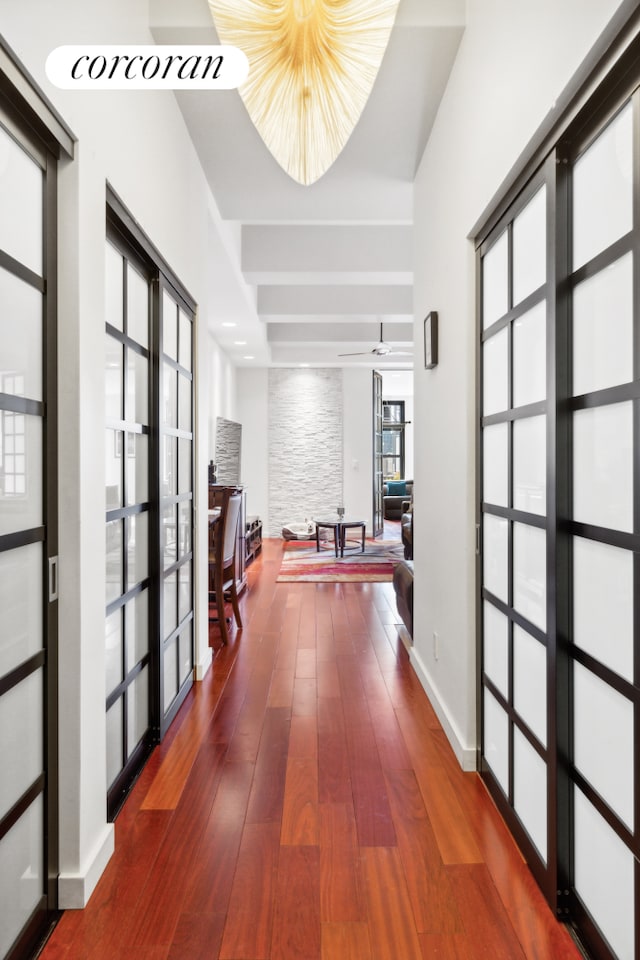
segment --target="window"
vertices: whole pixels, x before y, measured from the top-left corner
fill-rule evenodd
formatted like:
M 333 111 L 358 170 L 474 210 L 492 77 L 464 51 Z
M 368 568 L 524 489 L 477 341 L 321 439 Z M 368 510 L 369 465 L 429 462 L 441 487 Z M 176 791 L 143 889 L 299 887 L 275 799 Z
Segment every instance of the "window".
M 404 479 L 405 475 L 405 401 L 384 401 L 383 406 L 383 480 Z

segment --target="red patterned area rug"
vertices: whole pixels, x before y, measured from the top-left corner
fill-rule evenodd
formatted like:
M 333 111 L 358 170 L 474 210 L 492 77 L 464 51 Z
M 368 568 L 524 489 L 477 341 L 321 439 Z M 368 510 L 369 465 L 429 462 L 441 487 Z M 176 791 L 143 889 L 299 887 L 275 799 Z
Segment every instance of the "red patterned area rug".
M 387 582 L 392 580 L 394 566 L 404 557 L 404 550 L 400 541 L 367 539 L 365 546 L 365 553 L 361 552 L 355 542 L 349 542 L 343 558 L 335 557 L 333 543 L 328 541 L 321 546 L 321 550 L 317 553 L 315 541 L 290 541 L 285 544 L 282 562 L 277 582 Z

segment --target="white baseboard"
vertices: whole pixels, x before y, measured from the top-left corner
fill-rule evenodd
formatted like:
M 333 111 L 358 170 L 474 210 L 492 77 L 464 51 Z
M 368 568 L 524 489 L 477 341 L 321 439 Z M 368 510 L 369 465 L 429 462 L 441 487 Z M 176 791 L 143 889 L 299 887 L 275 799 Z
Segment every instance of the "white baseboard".
M 476 748 L 465 745 L 462 741 L 456 726 L 439 697 L 436 689 L 433 685 L 423 662 L 413 646 L 409 652 L 411 663 L 421 684 L 424 689 L 449 741 L 462 770 L 469 772 L 477 770 Z
M 407 629 L 403 623 L 396 623 L 395 625 L 397 629 L 399 637 L 410 657 L 413 646 L 413 640 Z
M 202 681 L 211 666 L 213 658 L 211 648 L 207 648 L 203 659 L 194 665 L 194 681 Z
M 107 823 L 93 853 L 88 863 L 80 873 L 74 874 L 61 872 L 58 880 L 59 909 L 81 909 L 85 907 L 97 883 L 114 851 L 115 841 L 115 832 L 113 823 Z

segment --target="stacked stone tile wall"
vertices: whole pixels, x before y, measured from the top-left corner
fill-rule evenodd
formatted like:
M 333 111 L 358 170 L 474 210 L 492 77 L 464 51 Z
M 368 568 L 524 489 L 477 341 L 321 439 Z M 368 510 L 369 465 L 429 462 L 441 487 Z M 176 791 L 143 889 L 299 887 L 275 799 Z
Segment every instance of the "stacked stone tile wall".
M 216 417 L 216 426 L 215 456 L 216 472 L 216 482 L 222 484 L 234 484 L 239 483 L 241 478 L 240 465 L 242 424 L 220 417 Z
M 270 368 L 269 373 L 269 452 L 268 475 L 269 503 L 269 536 L 280 536 L 283 526 L 310 518 L 334 514 L 343 497 L 343 379 L 341 369 L 306 369 Z

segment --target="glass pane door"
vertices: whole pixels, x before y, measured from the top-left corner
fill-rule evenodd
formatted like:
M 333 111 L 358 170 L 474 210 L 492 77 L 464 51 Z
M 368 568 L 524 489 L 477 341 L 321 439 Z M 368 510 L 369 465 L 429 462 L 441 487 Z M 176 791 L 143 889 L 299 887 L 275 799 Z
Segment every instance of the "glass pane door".
M 173 289 L 162 281 L 160 297 L 160 328 L 161 332 L 159 408 L 160 438 L 160 554 L 161 586 L 160 590 L 161 676 L 160 694 L 162 706 L 161 729 L 166 729 L 183 700 L 192 682 L 194 661 L 193 652 L 193 472 L 193 315 Z
M 630 100 L 578 150 L 569 171 L 572 199 L 570 292 L 570 387 L 568 405 L 569 428 L 573 441 L 569 464 L 571 502 L 567 522 L 569 536 L 571 615 L 569 666 L 573 695 L 570 715 L 572 735 L 570 768 L 573 854 L 571 887 L 575 911 L 618 958 L 636 959 L 637 848 L 638 720 L 638 589 L 640 530 L 640 445 L 638 440 L 640 383 L 637 299 L 639 271 L 637 255 L 640 224 L 634 224 L 633 210 L 639 210 L 638 161 L 632 145 L 638 142 L 637 110 Z
M 105 253 L 106 327 L 106 526 L 107 548 L 105 646 L 106 655 L 108 803 L 110 816 L 114 816 L 154 744 L 161 741 L 191 686 L 194 666 L 193 541 L 193 330 L 195 306 L 122 202 L 109 191 L 107 207 L 108 236 Z
M 55 908 L 55 880 L 49 887 L 49 873 L 58 871 L 52 852 L 58 825 L 49 822 L 49 808 L 56 791 L 56 749 L 47 715 L 47 701 L 53 717 L 55 710 L 56 619 L 55 428 L 55 333 L 52 304 L 46 298 L 47 267 L 56 255 L 50 242 L 56 231 L 49 205 L 55 195 L 55 171 L 51 159 L 18 135 L 12 126 L 4 127 L 0 111 L 0 610 L 0 916 L 0 957 L 27 955 L 44 927 L 47 909 Z
M 383 506 L 383 381 L 381 373 L 373 371 L 373 441 L 374 452 L 373 477 L 374 481 L 373 488 L 373 533 L 374 537 L 382 535 L 384 527 Z
M 105 628 L 108 808 L 112 819 L 130 784 L 149 751 L 152 740 L 150 691 L 151 687 L 150 624 L 151 597 L 150 566 L 150 476 L 151 302 L 150 279 L 144 267 L 129 251 L 108 241 L 105 250 L 106 300 L 106 427 L 105 431 L 106 497 L 106 609 Z
M 626 96 L 616 82 L 610 97 L 597 96 L 598 110 L 586 108 L 525 191 L 501 217 L 480 247 L 481 501 L 482 770 L 484 778 L 549 901 L 559 916 L 573 923 L 593 956 L 615 960 L 640 960 L 638 813 L 640 809 L 640 354 L 640 95 L 637 75 L 625 75 Z
M 529 855 L 529 859 L 543 885 L 548 885 L 548 815 L 550 802 L 548 741 L 547 634 L 547 378 L 545 345 L 547 337 L 547 273 L 546 186 L 540 177 L 507 220 L 498 227 L 482 251 L 482 335 L 481 358 L 482 398 L 481 444 L 482 458 L 482 607 L 483 641 L 482 680 L 483 769 L 493 793 Z

